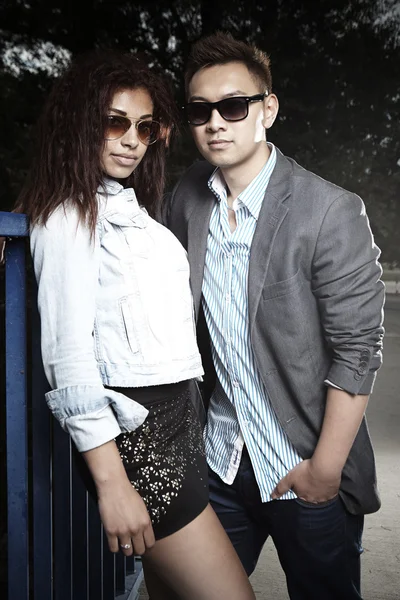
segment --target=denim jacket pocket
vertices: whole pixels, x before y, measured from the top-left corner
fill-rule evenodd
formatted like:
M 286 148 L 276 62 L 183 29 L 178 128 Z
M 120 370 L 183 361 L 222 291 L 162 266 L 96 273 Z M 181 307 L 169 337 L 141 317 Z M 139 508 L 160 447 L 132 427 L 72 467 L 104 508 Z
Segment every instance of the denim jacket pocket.
M 104 214 L 104 218 L 113 228 L 123 245 L 129 251 L 125 255 L 125 260 L 131 263 L 132 257 L 139 257 L 143 259 L 149 259 L 152 253 L 154 246 L 154 240 L 149 225 L 147 216 L 142 210 L 138 209 L 126 214 L 122 214 L 117 212 L 108 212 Z
M 147 227 L 147 223 L 146 216 L 141 209 L 136 209 L 131 212 L 126 214 L 121 213 L 117 211 L 104 213 L 103 217 L 110 223 L 117 226 L 122 227 L 134 227 L 142 229 Z
M 134 355 L 140 352 L 140 347 L 138 342 L 137 335 L 135 335 L 135 331 L 131 311 L 129 305 L 128 298 L 124 297 L 119 300 L 120 307 L 122 320 L 124 327 L 125 336 L 131 350 Z

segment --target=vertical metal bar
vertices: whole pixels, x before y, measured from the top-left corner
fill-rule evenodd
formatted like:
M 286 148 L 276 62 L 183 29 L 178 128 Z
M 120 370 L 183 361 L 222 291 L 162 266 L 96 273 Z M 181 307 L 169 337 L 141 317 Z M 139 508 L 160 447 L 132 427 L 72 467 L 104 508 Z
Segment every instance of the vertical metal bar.
M 136 567 L 136 560 L 135 555 L 131 555 L 131 556 L 126 558 L 126 563 L 125 561 L 126 567 L 126 573 L 129 574 L 135 573 Z
M 86 488 L 78 469 L 77 462 L 83 460 L 73 447 L 73 454 L 74 456 L 72 474 L 72 549 L 73 597 L 85 600 L 89 600 L 88 574 L 88 501 Z
M 6 248 L 6 324 L 5 328 L 6 338 L 6 394 L 7 470 L 8 522 L 8 597 L 22 600 L 29 597 L 28 500 L 28 485 L 27 416 L 26 353 L 26 298 L 25 263 L 25 242 L 22 238 L 8 241 Z
M 116 572 L 115 576 L 116 582 L 116 594 L 125 592 L 125 588 L 126 568 L 125 556 L 120 552 L 116 556 Z
M 102 574 L 103 600 L 114 600 L 116 591 L 115 576 L 115 555 L 109 551 L 107 537 L 102 529 L 103 545 L 102 543 L 103 548 L 102 567 L 103 567 Z
M 44 395 L 49 388 L 42 365 L 40 341 L 40 320 L 37 308 L 37 288 L 34 284 L 32 292 L 32 351 L 32 413 L 31 417 L 32 427 L 32 494 L 33 562 L 33 582 L 34 598 L 42 600 L 52 600 L 52 581 L 53 577 L 52 566 L 52 505 L 51 472 L 51 414 L 46 404 Z
M 54 572 L 53 591 L 55 600 L 79 600 L 72 597 L 72 542 L 71 519 L 71 489 L 72 485 L 71 452 L 71 441 L 69 435 L 61 429 L 58 423 L 53 418 L 53 467 L 52 471 L 53 479 L 53 566 Z
M 103 600 L 102 587 L 102 527 L 99 515 L 97 502 L 96 501 L 94 495 L 89 494 L 88 503 L 89 539 L 89 600 Z

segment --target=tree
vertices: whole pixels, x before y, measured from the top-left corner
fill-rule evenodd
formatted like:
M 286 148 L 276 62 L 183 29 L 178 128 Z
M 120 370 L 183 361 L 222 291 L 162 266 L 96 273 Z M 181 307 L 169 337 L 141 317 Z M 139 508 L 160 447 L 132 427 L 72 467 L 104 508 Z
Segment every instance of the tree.
M 178 103 L 183 103 L 182 73 L 191 42 L 217 29 L 229 30 L 236 36 L 254 42 L 271 55 L 275 90 L 281 101 L 280 116 L 269 136 L 283 151 L 319 174 L 360 194 L 366 201 L 374 230 L 383 248 L 385 260 L 400 261 L 400 251 L 394 244 L 394 232 L 400 221 L 399 190 L 400 156 L 400 47 L 396 44 L 399 18 L 398 3 L 391 0 L 321 0 L 318 4 L 311 0 L 271 0 L 266 3 L 255 0 L 139 1 L 86 0 L 86 10 L 75 0 L 34 0 L 30 3 L 16 0 L 4 3 L 0 9 L 3 34 L 0 46 L 10 59 L 15 48 L 21 67 L 37 59 L 42 66 L 41 70 L 11 74 L 5 66 L 0 74 L 0 106 L 5 134 L 0 143 L 0 201 L 2 207 L 10 207 L 23 179 L 31 147 L 32 125 L 57 70 L 69 57 L 94 47 L 118 47 L 141 53 L 167 72 L 175 83 Z M 170 159 L 170 185 L 197 155 L 189 136 L 185 132 Z M 21 49 L 31 53 L 28 61 Z M 49 65 L 55 67 L 55 73 L 49 72 Z

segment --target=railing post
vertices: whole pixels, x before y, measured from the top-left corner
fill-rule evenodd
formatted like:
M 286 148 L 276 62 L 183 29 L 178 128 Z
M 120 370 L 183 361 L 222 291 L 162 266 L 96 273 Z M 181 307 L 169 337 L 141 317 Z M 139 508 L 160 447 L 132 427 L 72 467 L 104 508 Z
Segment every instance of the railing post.
M 72 531 L 71 512 L 72 490 L 72 442 L 70 438 L 61 428 L 58 423 L 53 423 L 53 430 L 53 537 L 53 558 L 54 572 L 53 589 L 54 597 L 58 600 L 74 600 L 72 593 Z
M 32 542 L 33 560 L 33 584 L 34 598 L 42 600 L 52 600 L 53 576 L 52 553 L 52 489 L 51 468 L 52 464 L 51 451 L 52 438 L 51 433 L 52 418 L 44 398 L 44 394 L 48 387 L 42 364 L 40 340 L 40 320 L 36 305 L 37 285 L 32 285 L 31 317 L 32 339 L 31 347 L 32 369 L 32 389 L 31 393 L 32 399 L 31 425 L 32 429 L 32 515 L 33 538 Z
M 8 521 L 8 597 L 20 600 L 29 598 L 28 482 L 27 400 L 26 323 L 26 284 L 25 261 L 25 239 L 16 238 L 8 242 L 6 248 L 5 290 L 7 311 L 5 332 L 6 366 L 6 418 L 7 452 L 6 462 L 7 472 Z
M 72 534 L 72 552 L 73 592 L 72 597 L 77 598 L 80 594 L 85 600 L 89 600 L 89 567 L 88 522 L 88 494 L 85 485 L 75 463 L 72 472 L 72 501 L 71 512 Z M 76 450 L 73 450 L 73 459 L 78 460 L 82 460 L 81 456 L 77 455 Z
M 99 515 L 97 503 L 93 497 L 89 494 L 88 503 L 88 519 L 89 541 L 89 550 L 90 554 L 89 567 L 89 600 L 103 600 L 104 597 L 102 591 L 103 587 L 102 582 L 102 544 L 103 532 Z

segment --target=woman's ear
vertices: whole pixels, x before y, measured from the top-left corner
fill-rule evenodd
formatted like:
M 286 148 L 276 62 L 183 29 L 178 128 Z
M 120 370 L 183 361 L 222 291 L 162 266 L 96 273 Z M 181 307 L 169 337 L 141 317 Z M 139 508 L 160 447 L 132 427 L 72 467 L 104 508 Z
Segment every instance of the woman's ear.
M 171 140 L 173 130 L 173 126 L 168 127 L 164 125 L 161 122 L 161 137 L 165 142 L 166 149 L 167 148 L 169 148 Z

